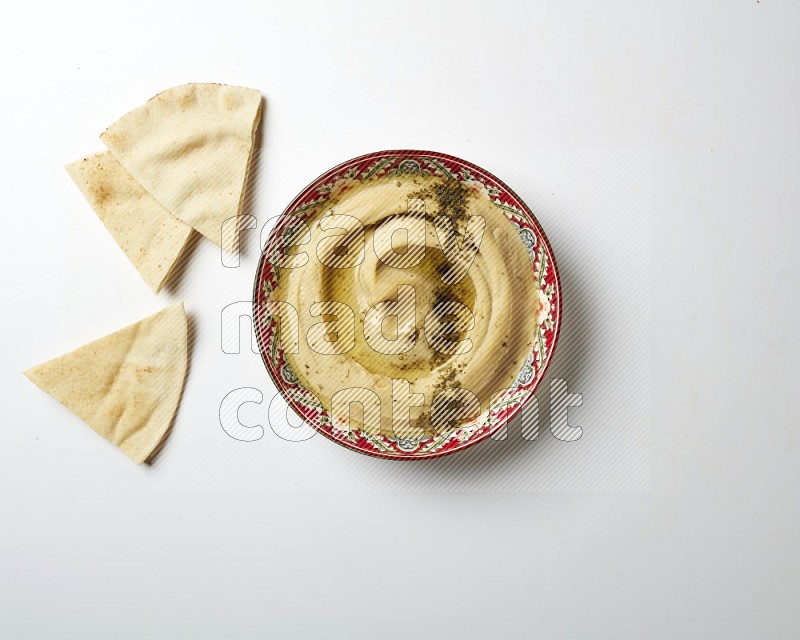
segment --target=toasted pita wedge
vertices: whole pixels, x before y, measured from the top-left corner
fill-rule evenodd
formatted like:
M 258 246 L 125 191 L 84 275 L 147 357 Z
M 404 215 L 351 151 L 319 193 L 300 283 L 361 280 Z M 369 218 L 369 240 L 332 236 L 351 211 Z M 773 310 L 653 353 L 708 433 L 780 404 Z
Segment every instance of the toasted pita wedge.
M 240 214 L 253 145 L 253 139 L 261 115 L 261 94 L 258 90 L 215 84 L 188 84 L 164 91 L 124 116 L 107 128 L 99 137 L 117 159 L 149 193 L 174 215 L 225 249 L 233 251 L 238 245 L 238 233 L 221 238 L 222 222 Z
M 30 380 L 73 412 L 101 435 L 119 447 L 137 464 L 146 461 L 165 436 L 176 412 L 183 386 L 187 367 L 187 324 L 183 303 L 178 303 L 132 325 L 24 372 Z
M 90 155 L 66 166 L 67 171 L 103 223 L 152 290 L 157 293 L 163 286 L 182 251 L 192 231 L 191 227 L 174 217 L 145 190 L 122 166 L 108 150 Z

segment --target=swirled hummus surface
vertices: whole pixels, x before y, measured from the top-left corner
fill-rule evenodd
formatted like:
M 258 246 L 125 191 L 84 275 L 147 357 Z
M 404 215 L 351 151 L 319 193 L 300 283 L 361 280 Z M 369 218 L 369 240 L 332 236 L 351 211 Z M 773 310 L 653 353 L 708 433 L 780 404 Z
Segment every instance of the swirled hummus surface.
M 399 438 L 424 437 L 457 425 L 486 410 L 496 393 L 512 386 L 530 351 L 536 326 L 537 287 L 527 250 L 504 213 L 479 186 L 439 177 L 413 174 L 399 174 L 363 182 L 352 180 L 340 183 L 328 199 L 302 223 L 294 224 L 271 300 L 290 304 L 297 312 L 297 348 L 284 356 L 302 386 L 314 393 L 335 423 Z M 286 338 L 288 322 L 280 332 Z

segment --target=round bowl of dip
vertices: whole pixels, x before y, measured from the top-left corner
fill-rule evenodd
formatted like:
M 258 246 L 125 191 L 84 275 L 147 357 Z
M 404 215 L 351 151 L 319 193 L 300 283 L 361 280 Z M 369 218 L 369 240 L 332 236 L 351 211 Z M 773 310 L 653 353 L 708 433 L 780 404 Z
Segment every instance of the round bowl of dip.
M 387 459 L 412 460 L 433 458 L 460 451 L 485 439 L 504 427 L 534 394 L 551 360 L 558 339 L 561 316 L 561 289 L 553 251 L 533 213 L 508 186 L 486 170 L 459 158 L 432 151 L 390 150 L 360 156 L 330 169 L 298 194 L 278 218 L 264 246 L 256 273 L 253 298 L 256 334 L 264 364 L 281 395 L 305 423 L 337 443 L 358 452 Z

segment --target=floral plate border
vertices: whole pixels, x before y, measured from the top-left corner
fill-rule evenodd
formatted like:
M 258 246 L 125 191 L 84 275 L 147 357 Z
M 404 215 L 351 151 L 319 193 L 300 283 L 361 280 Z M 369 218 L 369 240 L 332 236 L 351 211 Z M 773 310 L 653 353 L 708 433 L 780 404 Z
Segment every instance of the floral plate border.
M 561 313 L 561 287 L 553 252 L 544 232 L 530 209 L 508 186 L 486 170 L 464 160 L 437 152 L 412 150 L 389 150 L 371 153 L 351 159 L 327 171 L 305 188 L 289 205 L 279 217 L 264 247 L 256 272 L 253 296 L 255 332 L 264 364 L 277 389 L 296 413 L 317 431 L 347 448 L 375 457 L 399 460 L 429 459 L 460 451 L 485 439 L 498 431 L 519 412 L 540 384 L 549 365 L 560 333 Z M 334 189 L 343 181 L 366 181 L 398 173 L 419 173 L 446 177 L 457 180 L 469 187 L 483 191 L 515 227 L 531 258 L 532 275 L 539 283 L 540 297 L 538 309 L 539 321 L 532 349 L 511 390 L 474 420 L 452 431 L 423 440 L 405 439 L 371 434 L 358 429 L 343 431 L 336 430 L 326 411 L 313 394 L 302 386 L 286 362 L 283 351 L 275 340 L 277 321 L 261 312 L 277 282 L 279 273 L 267 258 L 277 246 L 290 221 L 309 218 L 319 207 L 324 206 Z

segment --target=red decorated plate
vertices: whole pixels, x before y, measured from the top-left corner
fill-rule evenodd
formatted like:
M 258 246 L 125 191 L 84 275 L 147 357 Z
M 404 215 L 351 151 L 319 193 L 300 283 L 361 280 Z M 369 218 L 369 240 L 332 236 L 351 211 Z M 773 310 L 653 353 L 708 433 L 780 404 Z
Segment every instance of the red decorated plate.
M 512 190 L 492 174 L 464 160 L 430 151 L 397 150 L 371 153 L 335 166 L 304 189 L 279 217 L 262 251 L 254 286 L 254 316 L 260 352 L 268 372 L 285 400 L 306 423 L 332 440 L 355 451 L 386 459 L 427 459 L 459 451 L 486 439 L 505 425 L 532 396 L 550 363 L 558 337 L 561 317 L 561 291 L 553 251 L 532 212 Z

